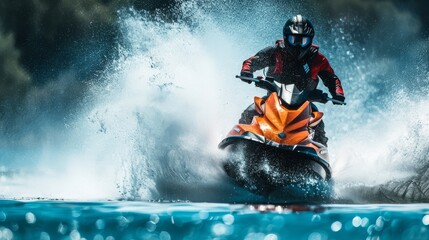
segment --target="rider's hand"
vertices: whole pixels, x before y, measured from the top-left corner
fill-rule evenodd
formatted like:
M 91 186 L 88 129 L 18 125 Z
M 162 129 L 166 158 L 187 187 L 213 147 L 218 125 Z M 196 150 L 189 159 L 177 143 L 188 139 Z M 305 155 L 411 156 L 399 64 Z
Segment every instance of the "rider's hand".
M 240 74 L 240 76 L 245 77 L 252 78 L 254 77 L 252 72 L 242 71 Z M 249 84 L 250 84 L 253 82 L 249 80 L 240 79 L 243 81 Z
M 326 93 L 322 93 L 322 97 L 320 99 L 320 103 L 324 103 L 323 104 L 327 103 L 328 99 L 327 101 L 328 97 L 328 94 Z
M 345 101 L 345 97 L 341 95 L 335 95 L 334 94 L 333 99 L 343 102 Z M 334 105 L 340 105 L 342 104 L 338 103 L 333 102 Z
M 319 89 L 314 89 L 316 90 L 311 91 L 308 96 L 309 100 L 312 101 L 316 102 L 325 103 L 328 101 L 328 94 L 323 92 L 323 91 Z

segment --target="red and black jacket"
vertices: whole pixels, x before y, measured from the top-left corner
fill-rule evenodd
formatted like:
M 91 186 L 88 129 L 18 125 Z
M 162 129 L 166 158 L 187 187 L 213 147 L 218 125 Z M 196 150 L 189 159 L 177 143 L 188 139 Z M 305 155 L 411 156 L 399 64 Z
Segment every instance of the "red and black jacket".
M 263 49 L 253 56 L 243 62 L 242 71 L 253 72 L 268 67 L 267 76 L 273 77 L 278 82 L 286 84 L 295 84 L 300 90 L 313 90 L 317 87 L 320 77 L 325 85 L 333 96 L 337 95 L 344 96 L 344 92 L 339 78 L 335 74 L 326 57 L 320 53 L 318 48 L 315 44 L 311 46 L 305 59 L 298 62 L 288 55 L 284 47 L 284 40 L 278 40 L 275 46 L 271 46 Z

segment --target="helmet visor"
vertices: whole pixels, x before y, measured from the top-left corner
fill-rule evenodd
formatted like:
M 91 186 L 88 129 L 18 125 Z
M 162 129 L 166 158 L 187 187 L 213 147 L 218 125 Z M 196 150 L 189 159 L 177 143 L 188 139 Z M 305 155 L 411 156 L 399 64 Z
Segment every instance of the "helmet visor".
M 297 35 L 289 35 L 287 41 L 288 39 L 288 43 L 293 46 L 299 46 L 304 47 L 308 46 L 311 42 L 311 38 L 307 36 Z

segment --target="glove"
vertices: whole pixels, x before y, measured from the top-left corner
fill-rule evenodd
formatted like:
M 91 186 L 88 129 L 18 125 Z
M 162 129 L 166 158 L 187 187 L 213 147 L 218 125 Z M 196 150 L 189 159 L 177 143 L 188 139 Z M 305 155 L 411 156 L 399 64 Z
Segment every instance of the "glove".
M 245 77 L 252 78 L 254 77 L 252 72 L 242 71 L 240 74 L 240 76 Z M 253 83 L 251 82 L 253 81 L 240 79 L 243 81 L 249 84 Z
M 318 102 L 322 103 L 326 103 L 327 102 L 328 94 L 318 89 L 316 89 L 311 92 L 310 92 L 308 97 L 310 101 Z
M 345 101 L 345 97 L 341 95 L 335 95 L 334 94 L 333 99 L 343 102 Z M 333 102 L 334 105 L 341 105 L 341 104 Z

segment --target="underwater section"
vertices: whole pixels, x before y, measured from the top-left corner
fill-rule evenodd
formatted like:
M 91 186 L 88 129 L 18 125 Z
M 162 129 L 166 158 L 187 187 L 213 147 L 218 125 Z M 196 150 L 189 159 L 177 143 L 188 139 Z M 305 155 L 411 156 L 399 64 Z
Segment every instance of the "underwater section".
M 157 239 L 161 240 L 180 239 L 238 239 L 261 240 L 296 239 L 317 240 L 340 239 L 428 239 L 429 229 L 429 207 L 422 205 L 353 205 L 353 210 L 347 205 L 239 205 L 199 203 L 110 202 L 72 202 L 50 201 L 0 201 L 0 239 L 92 239 L 96 240 L 133 239 Z

